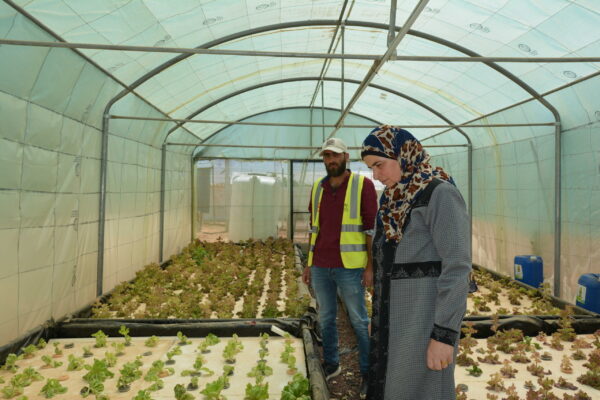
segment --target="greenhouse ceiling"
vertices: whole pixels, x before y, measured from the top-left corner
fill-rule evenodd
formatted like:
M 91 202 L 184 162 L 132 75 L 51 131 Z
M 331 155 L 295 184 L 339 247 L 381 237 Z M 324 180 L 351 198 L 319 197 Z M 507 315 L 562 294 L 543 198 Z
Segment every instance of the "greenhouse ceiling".
M 122 92 L 108 103 L 106 111 L 112 118 L 139 118 L 147 115 L 118 115 L 109 107 L 124 97 L 137 95 L 163 115 L 162 119 L 178 123 L 167 131 L 185 130 L 188 143 L 232 143 L 232 138 L 221 137 L 225 128 L 255 116 L 279 110 L 301 108 L 338 110 L 338 117 L 333 122 L 321 118 L 300 125 L 324 130 L 324 136 L 336 135 L 348 123 L 348 114 L 364 118 L 353 126 L 363 133 L 376 121 L 408 127 L 427 144 L 464 145 L 486 131 L 459 126 L 471 123 L 484 128 L 503 128 L 502 124 L 491 124 L 485 117 L 529 100 L 540 105 L 524 119 L 509 121 L 514 126 L 533 130 L 537 127 L 553 130 L 560 124 L 560 115 L 544 95 L 597 75 L 600 65 L 600 3 L 596 0 L 239 0 L 189 0 L 181 1 L 143 0 L 6 0 L 0 9 L 0 44 L 70 47 L 93 62 L 122 85 Z M 24 17 L 46 30 L 48 36 L 28 32 L 29 26 L 18 21 Z M 244 154 L 233 147 L 225 153 L 232 158 Z M 306 152 L 306 146 L 319 146 L 311 140 L 296 146 Z M 161 139 L 168 144 L 176 141 L 166 133 Z M 268 146 L 267 140 L 253 140 L 255 144 Z M 284 140 L 281 146 L 295 146 Z

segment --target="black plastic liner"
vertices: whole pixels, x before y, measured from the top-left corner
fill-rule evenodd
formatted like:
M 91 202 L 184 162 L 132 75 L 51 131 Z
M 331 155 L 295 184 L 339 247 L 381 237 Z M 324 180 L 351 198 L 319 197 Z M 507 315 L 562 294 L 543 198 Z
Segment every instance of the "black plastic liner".
M 550 335 L 560 329 L 559 318 L 555 316 L 536 316 L 520 315 L 518 316 L 500 316 L 498 322 L 498 330 L 519 329 L 527 336 L 535 336 L 542 332 Z M 466 328 L 466 322 L 473 322 L 473 328 L 478 331 L 472 335 L 476 338 L 486 338 L 494 335 L 495 333 L 492 329 L 494 322 L 488 317 L 465 317 L 461 326 Z M 600 329 L 600 318 L 588 316 L 574 316 L 572 322 L 572 327 L 576 334 L 591 334 Z
M 182 319 L 139 319 L 135 320 L 115 319 L 73 319 L 56 327 L 57 337 L 89 337 L 100 329 L 110 337 L 120 337 L 119 328 L 123 325 L 129 329 L 129 335 L 133 337 L 138 336 L 175 336 L 180 331 L 188 337 L 204 337 L 210 333 L 220 336 L 230 336 L 234 333 L 241 337 L 257 336 L 263 333 L 271 334 L 271 326 L 274 325 L 288 332 L 295 337 L 302 337 L 300 324 L 301 319 L 283 318 L 279 319 L 198 319 L 194 320 Z

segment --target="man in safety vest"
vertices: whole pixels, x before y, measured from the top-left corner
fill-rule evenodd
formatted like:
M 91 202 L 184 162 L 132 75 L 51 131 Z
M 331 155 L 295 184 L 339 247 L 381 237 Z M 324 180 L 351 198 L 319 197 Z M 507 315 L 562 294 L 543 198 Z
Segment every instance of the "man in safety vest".
M 319 319 L 323 342 L 323 369 L 327 380 L 340 374 L 341 368 L 339 364 L 338 337 L 336 322 L 337 307 L 336 292 L 339 294 L 345 305 L 358 342 L 360 371 L 362 376 L 361 393 L 363 385 L 366 396 L 366 377 L 369 366 L 369 339 L 368 328 L 369 320 L 365 303 L 365 288 L 372 285 L 371 241 L 377 209 L 376 191 L 373 182 L 364 176 L 353 173 L 345 167 L 350 158 L 346 146 L 340 138 L 330 138 L 322 146 L 321 154 L 328 176 L 315 182 L 312 189 L 309 210 L 311 214 L 311 235 L 308 262 L 303 274 L 303 281 L 307 284 L 312 284 L 317 300 Z

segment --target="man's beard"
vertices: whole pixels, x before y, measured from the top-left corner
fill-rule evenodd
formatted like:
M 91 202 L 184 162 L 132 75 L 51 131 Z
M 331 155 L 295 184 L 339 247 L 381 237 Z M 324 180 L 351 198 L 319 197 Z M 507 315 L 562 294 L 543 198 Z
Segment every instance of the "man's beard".
M 337 167 L 333 165 L 327 165 L 326 168 L 329 177 L 338 177 L 342 175 L 346 170 L 346 162 L 344 159 Z

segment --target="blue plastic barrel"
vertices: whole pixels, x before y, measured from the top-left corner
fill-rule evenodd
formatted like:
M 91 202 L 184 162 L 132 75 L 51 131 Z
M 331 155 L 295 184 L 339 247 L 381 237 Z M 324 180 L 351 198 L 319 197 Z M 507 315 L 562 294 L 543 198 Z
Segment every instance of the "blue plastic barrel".
M 535 288 L 539 287 L 543 281 L 543 262 L 541 257 L 533 255 L 520 255 L 514 257 L 514 276 L 515 280 L 522 282 Z
M 578 281 L 578 289 L 576 299 L 576 305 L 596 313 L 600 313 L 600 274 L 589 273 L 581 275 Z

